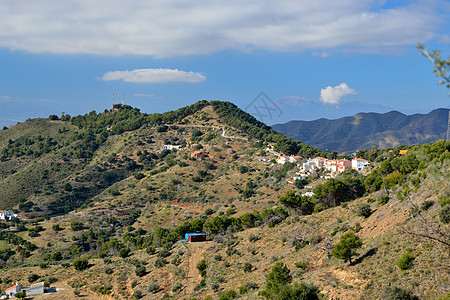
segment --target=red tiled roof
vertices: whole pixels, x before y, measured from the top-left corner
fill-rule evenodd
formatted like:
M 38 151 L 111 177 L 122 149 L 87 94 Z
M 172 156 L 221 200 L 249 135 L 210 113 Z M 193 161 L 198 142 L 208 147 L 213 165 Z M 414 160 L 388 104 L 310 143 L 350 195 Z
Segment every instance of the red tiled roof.
M 14 285 L 16 286 L 13 286 L 9 288 L 6 289 L 5 292 L 10 290 L 17 289 L 15 288 L 19 285 Z

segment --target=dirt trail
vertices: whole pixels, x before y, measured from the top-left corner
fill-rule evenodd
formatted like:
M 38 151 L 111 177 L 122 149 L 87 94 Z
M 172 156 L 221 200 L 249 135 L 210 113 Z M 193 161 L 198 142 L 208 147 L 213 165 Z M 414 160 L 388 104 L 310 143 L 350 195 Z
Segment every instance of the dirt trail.
M 194 288 L 199 281 L 200 283 L 200 275 L 198 270 L 196 267 L 198 263 L 202 258 L 202 255 L 204 251 L 204 249 L 207 244 L 207 242 L 195 242 L 189 244 L 190 250 L 191 255 L 189 259 L 189 264 L 188 275 L 187 277 L 188 281 L 186 289 L 186 294 L 189 296 L 194 290 Z

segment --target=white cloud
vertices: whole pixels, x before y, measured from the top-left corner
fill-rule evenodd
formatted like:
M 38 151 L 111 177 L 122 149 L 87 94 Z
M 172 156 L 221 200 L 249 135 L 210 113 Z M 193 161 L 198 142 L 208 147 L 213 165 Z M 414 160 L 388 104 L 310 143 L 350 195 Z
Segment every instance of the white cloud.
M 441 31 L 448 18 L 448 11 L 442 8 L 444 1 L 430 0 L 406 1 L 389 8 L 383 0 L 344 0 L 340 1 L 320 0 L 313 1 L 305 0 L 294 1 L 290 0 L 250 0 L 246 1 L 198 0 L 194 1 L 164 0 L 143 1 L 139 0 L 67 0 L 63 1 L 45 0 L 0 1 L 0 48 L 28 51 L 38 53 L 85 53 L 107 55 L 137 54 L 165 57 L 199 54 L 208 54 L 227 49 L 247 50 L 257 48 L 273 51 L 297 51 L 307 49 L 323 51 L 338 48 L 390 47 L 410 45 L 441 37 L 435 33 Z
M 163 69 L 140 69 L 121 71 L 116 71 L 106 72 L 100 79 L 105 81 L 118 80 L 122 80 L 126 82 L 145 83 L 161 83 L 178 82 L 197 83 L 202 82 L 206 80 L 206 76 L 199 73 L 192 72 L 187 72 L 176 69 Z
M 349 87 L 346 83 L 342 83 L 334 87 L 329 86 L 325 87 L 327 88 L 321 89 L 320 96 L 320 100 L 325 103 L 330 104 L 335 104 L 339 103 L 340 99 L 345 96 L 348 95 L 353 94 L 357 94 L 357 92 Z
M 135 97 L 139 97 L 153 99 L 162 99 L 165 98 L 161 96 L 157 96 L 153 94 L 138 93 L 134 93 L 133 96 Z

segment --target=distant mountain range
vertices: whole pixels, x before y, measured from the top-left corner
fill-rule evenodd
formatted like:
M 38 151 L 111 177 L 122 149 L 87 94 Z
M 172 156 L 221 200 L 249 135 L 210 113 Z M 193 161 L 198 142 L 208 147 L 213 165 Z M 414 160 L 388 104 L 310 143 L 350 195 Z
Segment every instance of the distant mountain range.
M 381 148 L 395 147 L 401 145 L 423 144 L 446 138 L 446 134 L 449 114 L 449 109 L 440 108 L 432 111 L 427 114 L 422 114 L 406 115 L 397 111 L 393 111 L 381 114 L 377 113 L 359 113 L 355 115 L 334 120 L 324 119 L 324 118 L 312 121 L 292 121 L 282 124 L 276 124 L 272 126 L 273 129 L 293 139 L 298 140 L 322 150 L 342 152 L 351 152 L 362 149 L 369 149 L 374 145 Z

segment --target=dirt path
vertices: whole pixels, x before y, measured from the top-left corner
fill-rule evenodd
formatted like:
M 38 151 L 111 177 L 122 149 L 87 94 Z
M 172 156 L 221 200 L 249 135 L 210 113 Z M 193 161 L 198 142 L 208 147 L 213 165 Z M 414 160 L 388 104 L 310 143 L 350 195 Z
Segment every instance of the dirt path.
M 188 281 L 186 289 L 186 293 L 188 296 L 193 293 L 195 285 L 200 282 L 200 275 L 198 270 L 196 267 L 198 263 L 202 258 L 202 255 L 204 251 L 204 249 L 207 244 L 207 242 L 194 242 L 196 243 L 191 243 L 189 244 L 190 250 L 191 255 L 189 259 L 189 264 L 188 275 L 187 277 Z

